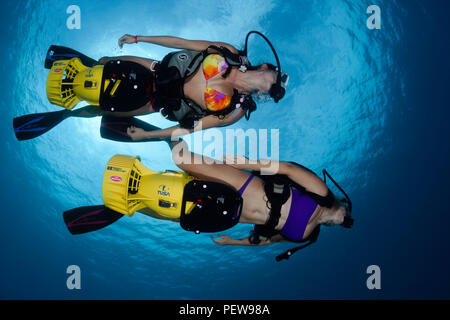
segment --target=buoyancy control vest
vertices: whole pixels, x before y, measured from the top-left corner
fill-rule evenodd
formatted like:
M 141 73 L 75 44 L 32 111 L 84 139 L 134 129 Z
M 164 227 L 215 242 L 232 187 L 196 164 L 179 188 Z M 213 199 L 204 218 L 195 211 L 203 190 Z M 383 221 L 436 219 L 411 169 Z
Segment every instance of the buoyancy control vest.
M 151 98 L 153 91 L 153 75 L 147 68 L 135 62 L 117 59 L 107 62 L 104 66 L 100 92 L 99 106 L 104 110 L 119 112 L 125 112 L 138 109 L 146 104 Z
M 163 116 L 172 121 L 178 121 L 183 128 L 194 128 L 194 122 L 208 115 L 224 116 L 231 112 L 237 108 L 243 108 L 246 112 L 246 118 L 248 119 L 251 112 L 256 109 L 256 105 L 250 95 L 239 94 L 235 89 L 229 106 L 222 110 L 216 111 L 206 110 L 202 108 L 197 104 L 184 96 L 183 86 L 186 80 L 196 72 L 205 58 L 210 54 L 217 52 L 224 57 L 229 66 L 222 77 L 228 76 L 234 66 L 244 70 L 250 65 L 246 57 L 232 52 L 224 47 L 211 46 L 201 52 L 189 50 L 184 50 L 170 53 L 155 67 L 156 77 L 156 88 L 154 108 L 160 111 Z M 211 53 L 210 49 L 216 51 Z

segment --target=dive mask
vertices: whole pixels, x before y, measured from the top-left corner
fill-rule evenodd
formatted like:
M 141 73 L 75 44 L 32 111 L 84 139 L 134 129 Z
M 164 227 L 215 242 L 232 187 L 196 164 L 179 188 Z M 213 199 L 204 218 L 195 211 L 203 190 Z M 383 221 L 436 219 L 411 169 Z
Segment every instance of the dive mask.
M 289 76 L 287 73 L 281 72 L 277 72 L 277 82 L 273 84 L 269 91 L 270 97 L 273 98 L 276 103 L 284 97 L 287 85 L 289 80 Z
M 346 207 L 346 215 L 344 216 L 344 220 L 342 224 L 342 226 L 346 228 L 350 228 L 353 226 L 354 220 L 351 216 L 351 202 L 349 202 L 346 198 L 341 200 L 341 201 Z
M 253 94 L 252 95 L 255 100 L 259 103 L 269 102 L 272 98 L 276 103 L 284 97 L 287 85 L 288 85 L 289 77 L 288 73 L 281 72 L 280 80 L 278 82 L 278 78 L 280 73 L 276 72 L 277 81 L 272 85 L 269 91 L 270 92 L 257 92 Z

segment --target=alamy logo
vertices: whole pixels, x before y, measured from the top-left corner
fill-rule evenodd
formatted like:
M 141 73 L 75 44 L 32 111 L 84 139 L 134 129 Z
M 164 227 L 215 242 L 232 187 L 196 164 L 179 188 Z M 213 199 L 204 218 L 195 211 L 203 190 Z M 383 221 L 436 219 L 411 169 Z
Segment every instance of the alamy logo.
M 79 6 L 75 5 L 71 5 L 66 9 L 66 13 L 71 15 L 67 18 L 66 23 L 66 25 L 69 30 L 76 29 L 81 29 L 81 11 Z
M 77 289 L 81 289 L 81 271 L 79 266 L 75 265 L 71 265 L 67 267 L 66 272 L 66 273 L 71 275 L 67 278 L 66 285 L 69 290 Z
M 195 129 L 199 134 L 183 136 L 189 133 L 183 129 L 178 129 L 173 131 L 173 141 L 178 141 L 179 135 L 183 137 L 184 143 L 180 143 L 174 146 L 172 152 L 176 164 L 202 164 L 223 163 L 224 155 L 245 155 L 245 157 L 239 156 L 235 159 L 226 157 L 225 163 L 232 165 L 236 163 L 241 164 L 245 163 L 246 157 L 251 164 L 257 163 L 253 159 L 264 159 L 259 161 L 264 166 L 260 169 L 262 174 L 274 174 L 278 172 L 278 161 L 271 161 L 279 159 L 279 129 L 270 129 L 270 139 L 268 129 L 260 129 L 258 130 L 250 128 L 244 131 L 243 129 L 225 129 L 225 133 L 216 128 L 212 128 L 205 131 L 201 131 L 201 122 Z M 192 159 L 186 149 L 189 144 L 193 149 L 202 150 L 203 156 L 196 156 Z M 268 151 L 270 146 L 270 156 Z
M 380 290 L 381 288 L 381 270 L 379 266 L 377 265 L 371 265 L 367 267 L 366 273 L 370 275 L 366 281 L 366 285 L 369 290 L 373 290 L 375 289 Z
M 367 20 L 366 24 L 368 29 L 370 30 L 377 29 L 381 29 L 381 10 L 379 6 L 375 5 L 372 5 L 368 7 L 366 12 L 367 14 L 371 14 Z

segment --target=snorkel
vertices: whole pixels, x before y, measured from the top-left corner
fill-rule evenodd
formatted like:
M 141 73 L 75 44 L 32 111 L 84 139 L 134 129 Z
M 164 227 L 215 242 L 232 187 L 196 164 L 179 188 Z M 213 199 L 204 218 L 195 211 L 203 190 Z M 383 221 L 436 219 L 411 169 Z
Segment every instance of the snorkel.
M 276 70 L 275 70 L 277 78 L 275 83 L 271 87 L 269 91 L 270 98 L 273 98 L 276 103 L 284 97 L 286 89 L 285 89 L 288 83 L 289 76 L 285 73 L 283 73 L 281 67 L 279 59 L 277 54 L 273 46 L 266 36 L 261 33 L 257 31 L 251 31 L 246 35 L 245 45 L 243 53 L 244 56 L 247 56 L 247 48 L 249 36 L 253 33 L 255 33 L 262 37 L 267 43 L 270 47 L 274 55 L 276 60 L 277 66 Z

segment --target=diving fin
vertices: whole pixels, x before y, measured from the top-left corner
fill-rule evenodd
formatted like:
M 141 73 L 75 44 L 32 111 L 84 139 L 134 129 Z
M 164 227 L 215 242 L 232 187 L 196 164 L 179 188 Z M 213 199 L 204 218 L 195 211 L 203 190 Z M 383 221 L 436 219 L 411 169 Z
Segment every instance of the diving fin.
M 74 235 L 79 234 L 86 233 L 98 230 L 107 226 L 111 224 L 119 219 L 125 215 L 110 209 L 103 205 L 98 205 L 96 206 L 88 206 L 80 207 L 70 210 L 64 212 L 63 217 L 66 225 L 70 233 Z
M 137 142 L 160 141 L 164 141 L 167 139 L 161 138 L 153 138 L 144 140 L 134 141 L 131 138 L 127 133 L 127 127 L 133 126 L 149 131 L 159 130 L 161 129 L 134 117 L 125 117 L 103 116 L 101 123 L 100 134 L 102 138 L 122 142 Z
M 24 140 L 32 139 L 41 135 L 48 131 L 54 127 L 69 116 L 71 111 L 69 110 L 63 110 L 59 111 L 43 113 L 39 113 L 26 115 L 14 118 L 13 123 L 14 130 L 16 137 L 19 141 Z
M 45 61 L 44 65 L 46 69 L 51 69 L 54 61 L 65 60 L 69 60 L 76 57 L 80 59 L 83 64 L 88 67 L 92 67 L 99 64 L 98 61 L 95 60 L 75 50 L 65 47 L 61 46 L 51 45 L 47 52 Z

